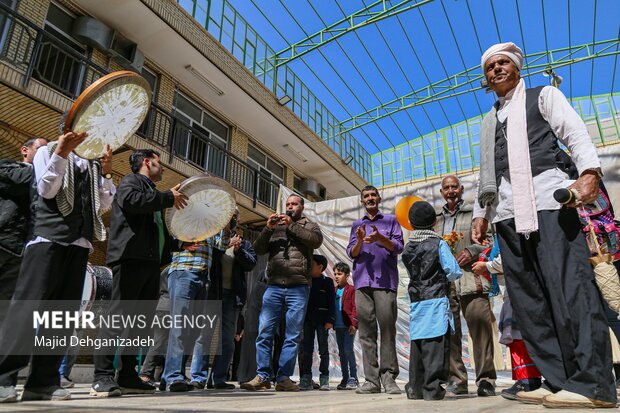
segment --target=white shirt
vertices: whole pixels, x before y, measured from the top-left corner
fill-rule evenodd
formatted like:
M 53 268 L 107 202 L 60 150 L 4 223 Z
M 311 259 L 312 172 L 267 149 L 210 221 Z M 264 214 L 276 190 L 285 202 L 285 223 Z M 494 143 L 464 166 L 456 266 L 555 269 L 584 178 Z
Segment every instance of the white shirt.
M 46 199 L 51 199 L 55 197 L 62 186 L 64 174 L 68 163 L 68 160 L 54 153 L 50 156 L 48 152 L 47 146 L 41 146 L 37 151 L 33 160 L 38 195 Z M 112 179 L 105 179 L 101 177 L 99 188 L 100 200 L 100 210 L 106 210 L 111 206 L 116 189 L 113 183 Z M 75 156 L 74 164 L 80 171 L 84 172 L 88 167 L 88 161 L 77 156 Z M 93 250 L 91 242 L 83 237 L 70 244 Z M 47 242 L 55 242 L 39 236 L 28 243 L 26 247 L 36 243 Z M 65 246 L 69 244 L 57 242 L 57 243 Z
M 545 86 L 539 95 L 538 104 L 541 115 L 549 124 L 553 132 L 563 145 L 567 147 L 578 170 L 579 174 L 588 169 L 602 167 L 594 143 L 589 135 L 585 124 L 559 89 L 551 86 Z M 558 210 L 563 206 L 556 201 L 551 194 L 556 190 L 567 186 L 574 181 L 568 181 L 568 175 L 556 167 L 552 169 L 548 169 L 533 177 L 533 182 L 537 211 L 548 210 Z M 494 223 L 514 217 L 511 183 L 502 175 L 495 203 L 484 209 L 480 207 L 478 201 L 474 202 L 473 218 L 483 217 Z M 504 122 L 508 115 L 514 89 L 504 97 L 499 97 L 499 108 L 497 112 L 497 118 L 499 122 Z

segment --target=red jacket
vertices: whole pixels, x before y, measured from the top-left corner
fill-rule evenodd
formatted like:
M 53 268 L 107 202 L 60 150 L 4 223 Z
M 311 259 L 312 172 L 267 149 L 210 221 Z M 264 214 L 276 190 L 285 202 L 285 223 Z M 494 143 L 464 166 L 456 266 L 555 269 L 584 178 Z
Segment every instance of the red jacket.
M 344 324 L 348 327 L 352 325 L 356 328 L 358 328 L 358 323 L 356 307 L 355 302 L 355 289 L 353 285 L 347 284 L 346 283 L 342 297 L 342 316 Z M 336 291 L 338 288 L 336 285 Z

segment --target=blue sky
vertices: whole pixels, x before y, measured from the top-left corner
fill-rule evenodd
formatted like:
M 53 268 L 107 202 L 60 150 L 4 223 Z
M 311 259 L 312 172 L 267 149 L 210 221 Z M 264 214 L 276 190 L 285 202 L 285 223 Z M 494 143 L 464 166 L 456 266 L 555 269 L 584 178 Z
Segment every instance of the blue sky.
M 620 27 L 620 0 L 462 0 L 437 0 L 357 30 L 290 63 L 290 67 L 340 121 L 407 93 L 479 64 L 481 51 L 500 41 L 513 41 L 531 53 L 618 38 Z M 228 0 L 274 50 L 278 51 L 312 33 L 373 2 L 353 0 L 342 1 L 320 0 Z M 493 95 L 478 91 L 403 111 L 353 131 L 355 138 L 362 143 L 371 154 L 485 112 L 494 100 Z M 610 56 L 583 62 L 555 70 L 565 79 L 560 88 L 567 96 L 585 96 L 620 91 L 620 70 L 615 70 L 618 57 Z M 531 86 L 548 84 L 548 78 L 536 74 L 528 82 Z M 395 5 L 402 0 L 392 0 Z

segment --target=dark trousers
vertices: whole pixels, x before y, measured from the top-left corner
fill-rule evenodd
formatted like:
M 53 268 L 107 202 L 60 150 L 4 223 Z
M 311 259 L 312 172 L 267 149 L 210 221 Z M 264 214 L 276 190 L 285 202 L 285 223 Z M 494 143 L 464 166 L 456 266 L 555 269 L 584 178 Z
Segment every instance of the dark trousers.
M 396 293 L 390 290 L 365 287 L 357 290 L 355 296 L 358 319 L 359 338 L 362 349 L 365 380 L 379 387 L 384 384 L 395 380 L 399 373 L 399 368 L 395 344 L 397 312 Z M 378 356 L 378 332 L 379 328 L 381 333 L 380 360 Z
M 156 370 L 159 366 L 162 374 L 165 364 L 166 350 L 168 345 L 169 329 L 159 325 L 154 326 L 154 346 L 150 346 L 140 371 L 140 376 L 146 376 L 154 380 L 157 380 L 156 374 Z M 163 319 L 163 317 L 171 313 L 168 311 L 157 311 L 157 315 L 159 319 Z
M 449 377 L 450 359 L 450 329 L 449 327 L 445 335 L 433 338 L 412 340 L 410 346 L 409 375 L 409 381 L 406 387 L 406 391 L 408 399 L 440 400 L 444 398 L 445 394 L 445 390 L 441 385 L 446 383 Z
M 494 318 L 489 299 L 487 294 L 468 294 L 457 297 L 455 293 L 450 298 L 451 308 L 455 322 L 456 333 L 451 338 L 450 374 L 452 383 L 467 385 L 467 372 L 462 360 L 462 336 L 460 315 L 461 311 L 466 321 L 472 341 L 473 349 L 470 349 L 475 363 L 476 384 L 485 379 L 492 380 L 497 379 L 494 363 L 493 326 Z
M 237 314 L 236 305 L 236 297 L 233 289 L 223 289 L 222 304 L 221 331 L 220 339 L 221 341 L 221 354 L 215 356 L 212 369 L 211 380 L 214 384 L 222 384 L 226 382 L 227 377 L 231 361 L 234 351 L 234 338 L 236 327 Z
M 513 219 L 501 221 L 496 226 L 498 232 L 506 283 L 515 318 L 519 320 L 522 335 L 530 355 L 552 390 L 563 389 L 597 400 L 616 402 L 617 396 L 611 367 L 612 363 L 610 340 L 607 321 L 599 291 L 595 283 L 592 269 L 588 261 L 590 253 L 575 210 L 570 208 L 554 211 L 538 211 L 539 231 L 531 234 L 528 239 L 516 233 Z
M 113 276 L 112 300 L 107 314 L 125 315 L 132 314 L 145 314 L 149 315 L 154 313 L 159 294 L 160 282 L 160 271 L 159 264 L 153 261 L 131 260 L 126 260 L 112 267 Z M 95 381 L 107 376 L 114 376 L 115 371 L 113 363 L 115 356 L 116 348 L 102 347 L 100 351 L 95 351 L 94 362 L 95 367 L 94 376 Z M 119 379 L 137 376 L 136 366 L 137 362 L 135 355 L 121 354 L 122 367 L 119 372 Z M 103 327 L 98 334 L 100 339 L 111 339 L 117 336 L 133 336 L 134 329 L 127 331 L 121 328 L 113 328 Z
M 20 270 L 22 259 L 22 257 L 18 257 L 8 253 L 7 251 L 0 250 L 0 327 L 2 326 L 9 304 L 15 290 L 17 280 Z
M 312 377 L 312 367 L 314 347 L 315 337 L 317 338 L 320 358 L 320 363 L 319 370 L 321 376 L 329 377 L 329 360 L 328 337 L 328 330 L 325 331 L 324 324 L 315 322 L 306 318 L 303 328 L 303 335 L 301 349 L 299 356 L 299 370 L 300 376 L 307 375 Z
M 32 349 L 34 344 L 33 311 L 43 308 L 30 301 L 22 300 L 60 300 L 67 301 L 65 309 L 71 311 L 78 311 L 82 293 L 89 250 L 75 245 L 64 246 L 54 243 L 46 242 L 31 245 L 26 249 L 14 294 L 7 313 L 7 322 L 0 332 L 0 386 L 16 386 L 18 372 L 31 361 L 31 368 L 25 388 L 45 387 L 60 384 L 59 367 L 67 346 L 55 348 L 55 355 L 32 355 L 32 361 L 28 352 L 27 345 Z M 44 336 L 60 335 L 70 336 L 74 329 L 58 329 L 50 330 L 39 328 L 38 334 Z
M 450 374 L 449 381 L 458 385 L 467 386 L 468 380 L 468 374 L 462 358 L 462 333 L 461 310 L 460 301 L 453 282 L 452 284 L 451 282 L 449 294 L 450 309 L 453 315 L 454 325 L 454 334 L 451 335 L 450 342 Z
M 357 365 L 354 350 L 354 346 L 355 332 L 353 335 L 349 334 L 349 330 L 346 328 L 335 328 L 336 333 L 336 337 L 339 355 L 342 377 L 343 382 L 347 382 L 350 378 L 357 379 Z

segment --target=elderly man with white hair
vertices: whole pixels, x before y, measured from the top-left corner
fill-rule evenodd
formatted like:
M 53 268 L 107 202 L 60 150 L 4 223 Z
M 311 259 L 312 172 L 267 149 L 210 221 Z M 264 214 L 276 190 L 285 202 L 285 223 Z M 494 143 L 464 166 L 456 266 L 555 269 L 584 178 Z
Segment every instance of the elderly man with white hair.
M 482 68 L 489 87 L 500 97 L 483 120 L 480 135 L 480 180 L 471 239 L 483 244 L 489 220 L 496 225 L 508 292 L 529 353 L 546 380 L 545 386 L 535 391 L 517 393 L 517 400 L 552 407 L 615 407 L 617 399 L 611 368 L 612 364 L 608 328 L 602 303 L 588 259 L 590 255 L 576 210 L 559 204 L 552 196 L 554 190 L 566 186 L 567 175 L 556 166 L 556 155 L 561 151 L 557 140 L 567 147 L 581 177 L 569 187 L 577 193 L 577 202 L 587 203 L 595 199 L 602 174 L 596 150 L 584 124 L 565 97 L 557 88 L 549 86 L 527 89 L 519 75 L 524 61 L 521 49 L 511 42 L 491 46 L 482 57 Z

